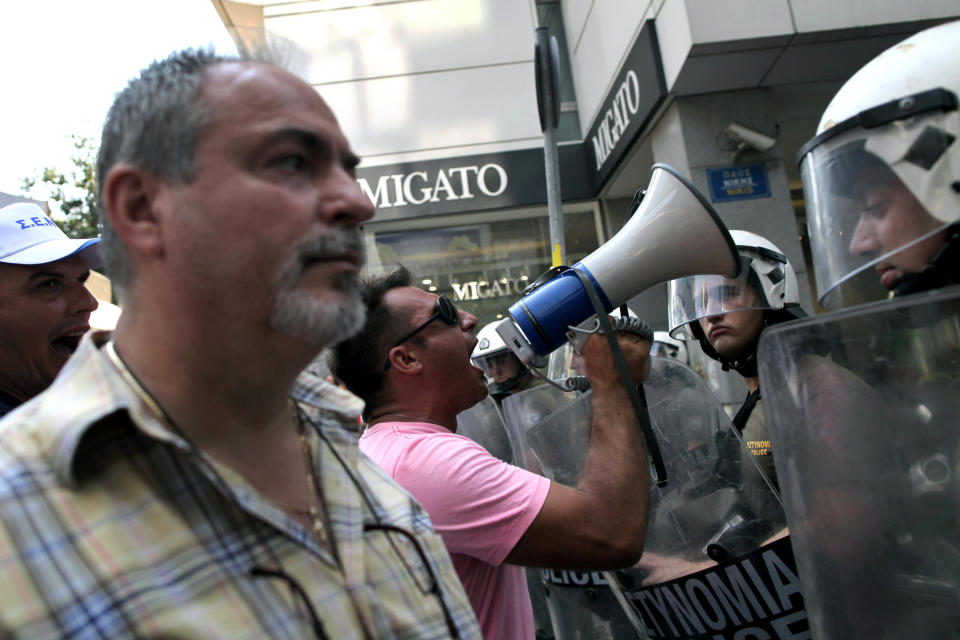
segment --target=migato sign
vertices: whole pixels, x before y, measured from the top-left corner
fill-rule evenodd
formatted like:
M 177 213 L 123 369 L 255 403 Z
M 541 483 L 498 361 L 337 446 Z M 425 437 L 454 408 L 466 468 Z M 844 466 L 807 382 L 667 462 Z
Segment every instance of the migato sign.
M 654 22 L 648 19 L 645 23 L 603 101 L 596 117 L 587 132 L 584 144 L 590 169 L 596 171 L 596 184 L 603 185 L 666 97 L 667 93 Z
M 600 120 L 596 132 L 591 138 L 596 164 L 596 170 L 599 172 L 612 150 L 616 147 L 633 116 L 637 114 L 640 105 L 639 84 L 636 72 L 631 69 L 627 73 L 625 78 L 614 95 L 610 104 Z
M 392 174 L 378 176 L 375 186 L 371 187 L 367 179 L 361 177 L 357 179 L 362 190 L 370 199 L 376 208 L 399 207 L 444 201 L 471 199 L 479 195 L 494 197 L 504 194 L 508 185 L 508 173 L 501 165 L 494 163 L 480 165 L 440 168 L 433 172 L 423 171 L 414 171 L 404 174 Z
M 357 183 L 377 209 L 376 217 L 378 221 L 509 208 L 544 204 L 546 191 L 543 148 L 526 148 L 474 155 L 435 159 L 357 168 Z M 592 168 L 587 167 L 582 144 L 560 146 L 561 172 L 564 198 L 585 199 L 596 195 L 588 176 Z
M 470 300 L 475 300 L 496 297 L 521 295 L 528 282 L 527 275 L 516 279 L 505 277 L 489 282 L 481 280 L 450 284 L 453 290 L 455 301 Z
M 522 148 L 455 157 L 435 158 L 381 165 L 357 167 L 357 183 L 377 209 L 376 221 L 397 220 L 429 216 L 521 207 L 547 203 L 543 148 Z M 559 144 L 562 196 L 565 201 L 595 198 L 632 144 L 667 96 L 653 19 L 646 21 L 604 99 L 598 106 L 598 113 L 581 142 Z

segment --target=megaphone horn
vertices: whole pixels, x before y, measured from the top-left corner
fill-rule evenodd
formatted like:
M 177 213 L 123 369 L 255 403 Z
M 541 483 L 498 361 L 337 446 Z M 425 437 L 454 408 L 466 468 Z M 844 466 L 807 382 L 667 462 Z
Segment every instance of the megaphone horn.
M 678 278 L 694 275 L 715 274 L 733 277 L 739 276 L 740 262 L 736 247 L 727 229 L 710 204 L 689 180 L 672 167 L 658 163 L 653 166 L 651 178 L 646 194 L 635 213 L 615 236 L 571 268 L 531 291 L 509 308 L 509 316 L 496 329 L 506 343 L 524 363 L 530 364 L 536 356 L 546 355 L 565 344 L 567 327 L 581 323 L 596 313 L 574 269 L 586 274 L 597 291 L 607 312 L 654 285 Z

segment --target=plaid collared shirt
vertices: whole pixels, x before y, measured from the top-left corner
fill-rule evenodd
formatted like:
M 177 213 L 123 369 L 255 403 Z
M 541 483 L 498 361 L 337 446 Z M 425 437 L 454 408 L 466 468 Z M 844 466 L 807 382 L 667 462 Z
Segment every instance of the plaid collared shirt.
M 109 334 L 88 335 L 49 390 L 0 420 L 0 636 L 27 638 L 309 638 L 445 638 L 451 636 L 443 608 L 463 639 L 481 636 L 476 621 L 444 546 L 420 506 L 358 450 L 349 394 L 308 375 L 299 379 L 293 394 L 311 424 L 315 471 L 323 489 L 334 553 L 326 551 L 306 528 L 259 494 L 236 473 L 200 453 L 161 425 L 102 350 Z M 435 578 L 440 592 L 429 591 Z

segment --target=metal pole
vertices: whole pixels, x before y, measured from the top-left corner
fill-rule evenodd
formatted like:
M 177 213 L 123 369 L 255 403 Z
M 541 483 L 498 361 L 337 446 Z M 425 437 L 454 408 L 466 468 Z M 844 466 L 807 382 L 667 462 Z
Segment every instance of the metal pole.
M 536 30 L 535 60 L 538 107 L 541 127 L 544 135 L 544 155 L 552 266 L 566 265 L 566 259 L 559 166 L 556 132 L 559 116 L 559 59 L 558 44 L 556 38 L 549 35 L 547 27 L 540 26 Z

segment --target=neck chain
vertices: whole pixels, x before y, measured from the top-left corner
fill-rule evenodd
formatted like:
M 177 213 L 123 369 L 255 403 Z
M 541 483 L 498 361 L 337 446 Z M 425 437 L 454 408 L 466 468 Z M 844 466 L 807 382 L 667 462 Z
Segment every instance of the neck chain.
M 307 480 L 308 506 L 307 514 L 313 532 L 316 538 L 323 543 L 327 543 L 326 529 L 324 526 L 319 507 L 321 493 L 319 483 L 314 472 L 313 453 L 308 433 L 304 427 L 299 407 L 291 398 L 290 404 L 292 415 L 300 440 Z
M 321 494 L 318 481 L 314 473 L 312 449 L 308 434 L 304 427 L 299 408 L 293 398 L 289 400 L 291 417 L 299 437 L 306 475 L 308 499 L 307 509 L 299 508 L 275 500 L 271 500 L 286 511 L 305 516 L 315 537 L 322 543 L 327 544 L 326 530 L 320 513 L 319 504 Z M 128 367 L 117 351 L 112 340 L 105 345 L 104 350 L 108 357 L 128 384 L 154 415 L 179 437 L 200 457 L 200 452 L 198 448 L 179 427 Z

